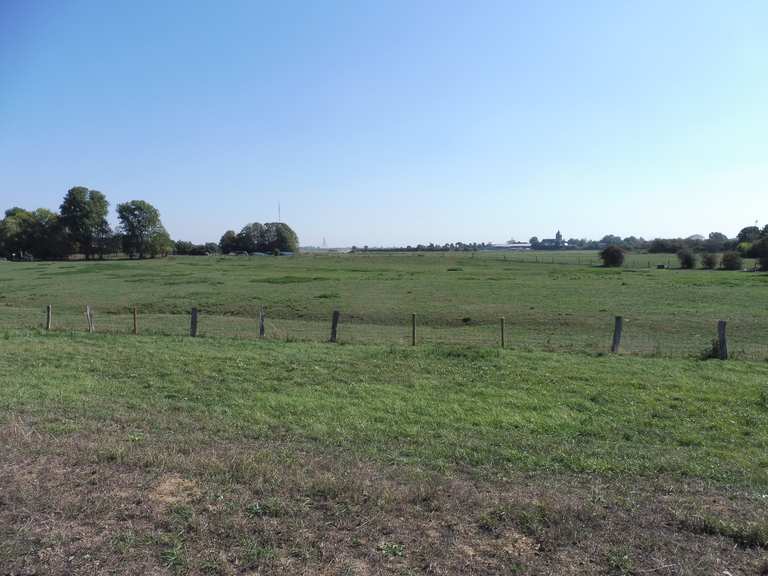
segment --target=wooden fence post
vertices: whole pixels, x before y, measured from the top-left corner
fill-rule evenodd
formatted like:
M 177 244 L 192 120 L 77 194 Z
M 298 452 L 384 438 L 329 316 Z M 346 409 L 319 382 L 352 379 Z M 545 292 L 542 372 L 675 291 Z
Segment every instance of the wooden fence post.
M 259 309 L 259 338 L 264 338 L 265 334 L 265 309 L 262 304 Z
M 49 304 L 46 309 L 46 320 L 45 327 L 46 331 L 50 331 L 52 328 L 52 306 Z
M 136 335 L 138 334 L 138 318 L 137 307 L 133 307 L 133 334 Z
M 92 309 L 90 305 L 86 305 L 86 309 L 85 313 L 88 326 L 89 333 L 93 333 L 95 330 L 94 326 L 93 313 Z
M 728 358 L 727 338 L 726 333 L 726 321 L 720 320 L 718 322 L 718 326 L 717 330 L 718 334 L 718 356 L 720 360 L 727 360 Z
M 416 346 L 416 314 L 412 312 L 412 335 L 411 342 L 412 346 Z
M 334 310 L 332 316 L 332 321 L 330 339 L 330 343 L 337 343 L 337 330 L 340 314 L 339 310 Z
M 196 307 L 191 309 L 191 313 L 190 336 L 195 337 L 197 336 L 198 322 L 198 310 Z
M 505 318 L 501 316 L 500 321 L 500 332 L 501 348 L 505 348 Z
M 615 325 L 611 350 L 612 353 L 618 353 L 620 346 L 622 334 L 623 322 L 623 318 L 620 316 L 615 316 Z

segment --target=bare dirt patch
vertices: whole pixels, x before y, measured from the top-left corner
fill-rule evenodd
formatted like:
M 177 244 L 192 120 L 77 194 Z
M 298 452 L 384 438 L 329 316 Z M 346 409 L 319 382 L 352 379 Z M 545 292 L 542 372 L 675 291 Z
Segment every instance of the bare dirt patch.
M 200 498 L 201 492 L 197 483 L 193 480 L 184 479 L 176 475 L 169 475 L 163 477 L 158 480 L 149 492 L 149 499 L 156 505 L 160 507 L 167 507 L 179 504 L 189 504 Z
M 0 429 L 0 575 L 63 574 L 318 574 L 323 575 L 434 574 L 639 574 L 688 575 L 761 574 L 768 566 L 764 547 L 739 545 L 734 539 L 741 528 L 763 526 L 768 516 L 768 502 L 759 494 L 673 479 L 648 480 L 533 474 L 493 480 L 388 466 L 288 444 L 244 442 L 233 445 L 209 441 L 179 442 L 171 438 L 136 440 L 118 429 L 108 433 L 53 436 L 35 433 L 33 424 L 17 420 Z M 680 520 L 697 514 L 722 520 L 731 530 L 695 530 Z

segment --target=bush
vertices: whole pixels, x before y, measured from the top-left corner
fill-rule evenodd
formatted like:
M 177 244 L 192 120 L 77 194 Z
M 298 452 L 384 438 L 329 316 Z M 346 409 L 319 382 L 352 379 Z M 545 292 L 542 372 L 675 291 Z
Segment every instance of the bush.
M 717 268 L 719 264 L 719 255 L 712 253 L 706 253 L 702 258 L 702 266 L 706 269 L 713 270 Z
M 722 265 L 724 269 L 729 270 L 741 270 L 743 267 L 743 263 L 741 255 L 737 252 L 731 251 L 723 254 L 722 259 Z
M 758 259 L 761 270 L 768 271 L 768 237 L 764 238 L 753 244 L 752 249 L 754 257 Z
M 681 269 L 692 269 L 696 267 L 696 258 L 693 252 L 687 249 L 681 249 L 677 254 L 680 264 Z
M 603 265 L 607 267 L 622 267 L 624 260 L 624 251 L 620 246 L 612 245 L 605 248 L 604 250 L 600 252 L 600 257 L 603 261 Z

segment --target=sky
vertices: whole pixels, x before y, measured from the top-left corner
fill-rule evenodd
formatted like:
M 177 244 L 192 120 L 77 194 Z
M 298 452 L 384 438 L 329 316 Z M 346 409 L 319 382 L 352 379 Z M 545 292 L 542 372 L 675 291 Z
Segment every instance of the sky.
M 495 242 L 554 236 L 599 238 L 604 235 L 674 237 L 720 231 L 733 236 L 743 227 L 768 219 L 768 1 L 497 1 L 409 0 L 291 1 L 0 0 L 0 207 L 57 208 L 68 188 L 80 185 L 103 191 L 113 206 L 136 198 L 155 204 L 172 237 L 196 242 L 217 241 L 224 231 L 256 222 L 283 220 L 295 229 L 303 245 L 386 246 L 436 242 Z

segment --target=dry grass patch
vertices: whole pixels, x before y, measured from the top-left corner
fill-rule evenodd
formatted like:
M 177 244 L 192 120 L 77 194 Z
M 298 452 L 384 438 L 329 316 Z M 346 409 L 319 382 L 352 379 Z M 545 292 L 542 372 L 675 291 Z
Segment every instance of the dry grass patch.
M 450 477 L 409 467 L 392 467 L 288 444 L 193 442 L 178 442 L 171 438 L 144 438 L 140 443 L 120 433 L 77 434 L 54 437 L 39 433 L 18 417 L 0 429 L 0 574 L 192 574 L 196 575 L 275 574 L 367 575 L 372 574 L 644 574 L 755 574 L 764 568 L 765 550 L 757 546 L 735 546 L 732 533 L 721 530 L 694 530 L 680 523 L 680 511 L 717 503 L 710 511 L 742 528 L 767 517 L 768 507 L 759 497 L 700 484 L 675 481 L 642 482 L 581 476 L 520 475 L 500 482 L 461 476 Z

